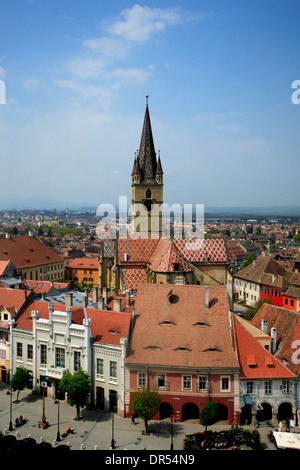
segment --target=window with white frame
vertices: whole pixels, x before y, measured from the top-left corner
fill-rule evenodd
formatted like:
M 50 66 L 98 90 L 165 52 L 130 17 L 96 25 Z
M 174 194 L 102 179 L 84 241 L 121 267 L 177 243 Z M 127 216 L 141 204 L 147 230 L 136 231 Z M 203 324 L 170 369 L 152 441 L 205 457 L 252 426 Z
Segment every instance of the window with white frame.
M 252 381 L 247 381 L 246 384 L 246 393 L 247 395 L 255 393 L 254 392 L 254 382 Z
M 139 372 L 137 376 L 137 383 L 138 387 L 146 387 L 146 374 L 144 373 Z
M 80 369 L 81 365 L 81 355 L 80 351 L 74 351 L 74 371 L 78 371 Z
M 55 367 L 60 368 L 65 368 L 65 349 L 56 347 L 58 348 L 55 349 Z
M 283 381 L 282 386 L 282 393 L 287 394 L 292 393 L 292 385 L 291 381 L 287 380 L 285 381 Z
M 228 376 L 222 376 L 221 379 L 221 390 L 222 392 L 226 392 L 230 391 L 230 377 Z
M 191 390 L 192 388 L 192 376 L 190 375 L 183 375 L 182 378 L 182 389 L 185 390 Z
M 22 359 L 23 354 L 22 347 L 22 343 L 18 342 L 17 343 L 17 359 Z
M 207 388 L 207 377 L 205 376 L 199 376 L 198 379 L 198 391 L 205 391 Z
M 110 361 L 110 381 L 113 382 L 117 382 L 117 362 L 113 361 Z
M 166 374 L 157 374 L 157 387 L 160 388 L 165 388 L 166 386 Z
M 265 381 L 265 394 L 268 395 L 272 394 L 272 382 L 270 381 Z
M 34 362 L 33 361 L 33 345 L 29 344 L 27 346 L 27 361 L 30 363 Z
M 104 375 L 104 360 L 101 358 L 97 358 L 97 366 L 96 364 L 97 370 L 97 378 L 103 379 Z
M 45 344 L 41 344 L 40 347 L 40 358 L 41 366 L 46 366 L 47 364 L 47 346 Z

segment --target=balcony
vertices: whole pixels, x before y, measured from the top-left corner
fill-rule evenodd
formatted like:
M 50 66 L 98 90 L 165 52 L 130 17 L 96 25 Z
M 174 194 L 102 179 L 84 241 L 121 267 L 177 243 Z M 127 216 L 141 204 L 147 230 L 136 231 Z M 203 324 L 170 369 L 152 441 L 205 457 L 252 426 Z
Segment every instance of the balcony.
M 59 367 L 51 366 L 46 368 L 46 376 L 49 378 L 57 379 L 58 380 L 62 379 L 63 375 L 68 372 L 68 369 Z

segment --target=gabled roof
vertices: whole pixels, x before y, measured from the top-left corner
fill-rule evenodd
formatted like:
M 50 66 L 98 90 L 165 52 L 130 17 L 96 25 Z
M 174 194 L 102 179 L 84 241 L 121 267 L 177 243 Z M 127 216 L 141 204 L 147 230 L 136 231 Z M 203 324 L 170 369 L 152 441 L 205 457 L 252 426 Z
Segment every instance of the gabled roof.
M 274 356 L 281 361 L 287 363 L 287 367 L 295 374 L 299 374 L 300 370 L 300 366 L 298 363 L 297 354 L 297 350 L 299 350 L 299 346 L 297 346 L 300 336 L 300 315 L 292 310 L 286 309 L 265 303 L 257 313 L 251 323 L 258 328 L 260 328 L 262 320 L 267 320 L 268 323 L 269 333 L 271 328 L 276 328 L 277 344 L 277 349 Z
M 143 284 L 138 287 L 135 305 L 135 311 L 136 319 L 131 342 L 128 349 L 127 364 L 142 364 L 178 367 L 199 367 L 238 368 L 239 366 L 237 358 L 232 346 L 232 340 L 230 332 L 229 315 L 229 303 L 227 291 L 225 286 L 209 287 L 209 293 L 210 305 L 209 309 L 205 309 L 205 286 L 148 284 Z
M 253 263 L 247 266 L 243 269 L 236 273 L 235 272 L 235 277 L 241 279 L 270 286 L 276 288 L 286 289 L 290 283 L 289 279 L 292 279 L 291 274 L 299 274 L 297 273 L 291 273 L 282 266 L 272 258 L 268 256 L 259 256 Z M 293 277 L 297 280 L 297 275 Z
M 64 258 L 58 254 L 51 248 L 42 243 L 41 241 L 34 237 L 28 236 L 19 236 L 21 237 L 0 238 L 0 260 L 5 261 L 12 260 L 17 269 L 42 265 L 58 262 L 64 262 Z
M 99 263 L 98 258 L 74 258 L 66 267 L 66 268 L 77 269 L 98 270 L 98 267 Z
M 27 296 L 27 291 L 23 289 L 0 288 L 0 305 L 3 305 L 7 308 L 14 307 L 16 307 L 18 311 L 22 306 L 26 300 Z
M 240 322 L 236 315 L 232 315 L 234 325 L 237 349 L 240 365 L 240 379 L 271 379 L 280 378 L 284 379 L 289 378 L 293 378 L 296 376 L 289 370 L 277 359 L 261 345 L 259 343 Z
M 115 345 L 120 345 L 120 340 L 123 336 L 127 339 L 128 335 L 131 316 L 130 310 L 128 313 L 123 312 L 119 312 L 89 308 L 76 307 L 72 306 L 72 324 L 82 325 L 83 320 L 86 316 L 91 319 L 91 331 L 94 343 L 99 343 Z M 49 303 L 41 301 L 33 301 L 26 309 L 16 320 L 15 327 L 26 330 L 32 330 L 33 324 L 31 316 L 31 312 L 34 310 L 39 310 L 39 319 L 49 319 Z M 66 305 L 54 303 L 54 311 L 61 312 L 66 312 Z
M 176 245 L 172 239 L 160 239 L 148 263 L 148 267 L 154 272 L 175 272 L 174 264 L 177 264 L 181 272 L 188 272 L 192 271 L 192 269 L 181 253 Z
M 223 239 L 170 239 L 159 238 L 161 239 L 142 238 L 120 239 L 117 241 L 118 245 L 118 265 L 123 266 L 138 265 L 149 266 L 151 270 L 158 271 L 158 269 L 153 269 L 154 266 L 158 267 L 162 260 L 162 256 L 168 257 L 168 253 L 171 258 L 179 260 L 185 271 L 189 270 L 187 261 L 196 264 L 227 264 L 228 260 L 225 242 Z M 164 271 L 167 265 L 164 262 Z

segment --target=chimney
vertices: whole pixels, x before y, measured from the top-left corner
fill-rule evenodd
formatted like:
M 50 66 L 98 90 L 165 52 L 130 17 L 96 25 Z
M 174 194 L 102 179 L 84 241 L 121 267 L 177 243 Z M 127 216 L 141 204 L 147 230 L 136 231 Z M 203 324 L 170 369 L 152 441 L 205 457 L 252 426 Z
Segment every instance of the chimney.
M 275 327 L 271 328 L 271 350 L 272 354 L 275 354 L 277 346 L 277 331 Z
M 98 309 L 103 310 L 104 310 L 104 299 L 103 297 L 99 297 L 98 300 L 97 305 L 98 303 L 97 307 Z
M 130 290 L 126 290 L 126 306 L 130 306 Z
M 209 309 L 209 287 L 207 284 L 205 287 L 205 309 Z
M 41 300 L 44 301 L 46 300 L 46 294 L 44 291 L 41 295 Z
M 266 334 L 268 334 L 268 321 L 264 319 L 261 322 L 261 330 Z
M 113 303 L 114 301 L 114 311 L 119 312 L 121 312 L 121 305 L 122 299 L 120 298 L 114 298 Z
M 103 291 L 104 305 L 104 309 L 107 309 L 108 307 L 108 290 L 105 286 L 103 289 Z
M 98 287 L 93 287 L 93 303 L 97 303 L 98 299 Z
M 65 302 L 66 306 L 71 307 L 73 304 L 73 293 L 71 292 L 66 292 L 65 295 Z
M 87 308 L 88 306 L 88 296 L 86 291 L 85 293 L 82 300 L 82 304 L 83 308 Z

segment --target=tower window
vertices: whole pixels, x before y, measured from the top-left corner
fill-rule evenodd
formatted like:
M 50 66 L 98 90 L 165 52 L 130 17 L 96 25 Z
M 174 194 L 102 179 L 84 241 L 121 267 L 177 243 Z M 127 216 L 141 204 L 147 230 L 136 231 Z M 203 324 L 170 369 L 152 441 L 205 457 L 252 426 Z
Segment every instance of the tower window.
M 149 199 L 151 198 L 151 190 L 149 189 L 147 189 L 146 194 L 146 198 Z

